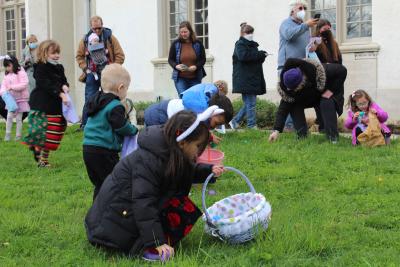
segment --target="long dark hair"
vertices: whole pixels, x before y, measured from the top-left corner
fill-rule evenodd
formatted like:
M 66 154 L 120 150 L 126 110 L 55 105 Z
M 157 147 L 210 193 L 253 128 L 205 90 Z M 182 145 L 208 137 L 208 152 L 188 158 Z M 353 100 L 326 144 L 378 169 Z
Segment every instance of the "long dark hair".
M 324 58 L 327 63 L 332 63 L 337 62 L 339 61 L 340 53 L 339 47 L 331 31 L 329 31 L 329 34 L 323 39 L 325 39 L 318 47 L 318 51 L 319 49 Z M 324 19 L 320 19 L 318 23 L 316 28 L 316 32 L 317 36 L 321 36 L 320 30 L 323 26 L 328 25 L 331 27 L 331 23 L 328 20 Z M 332 51 L 329 51 L 329 49 L 326 43 L 325 44 L 325 40 L 329 45 Z M 330 62 L 330 57 L 333 62 Z
M 369 95 L 365 90 L 356 90 L 349 96 L 348 101 L 346 106 L 354 112 L 360 111 L 356 104 L 358 99 L 362 98 L 362 97 L 366 98 L 369 102 L 369 106 L 371 106 L 372 102 L 372 98 Z
M 9 56 L 9 59 L 4 59 L 3 64 L 4 67 L 6 67 L 10 65 L 11 64 L 13 66 L 12 71 L 15 75 L 16 74 L 21 70 L 21 67 L 16 57 L 12 56 Z M 10 73 L 6 71 L 5 74 L 9 74 Z
M 229 122 L 232 120 L 234 111 L 233 108 L 232 102 L 230 100 L 227 96 L 220 94 L 216 94 L 210 99 L 209 104 L 209 106 L 216 105 L 220 108 L 224 110 L 225 122 Z
M 172 178 L 172 179 L 184 173 L 188 170 L 190 171 L 193 166 L 193 162 L 185 156 L 176 139 L 180 135 L 192 125 L 195 121 L 197 117 L 196 114 L 190 111 L 185 111 L 185 110 L 177 113 L 170 118 L 167 122 L 164 128 L 164 135 L 167 143 L 170 149 L 170 154 L 167 166 L 165 173 L 166 177 Z M 190 142 L 197 141 L 198 139 L 202 140 L 200 152 L 203 152 L 207 145 L 209 140 L 210 134 L 208 128 L 204 122 L 200 122 L 199 126 L 187 137 L 183 141 Z
M 182 21 L 179 26 L 179 30 L 183 28 L 187 28 L 188 29 L 190 33 L 190 37 L 189 37 L 192 43 L 196 42 L 197 38 L 196 34 L 193 29 L 189 21 Z M 179 33 L 178 32 L 179 39 L 182 41 Z

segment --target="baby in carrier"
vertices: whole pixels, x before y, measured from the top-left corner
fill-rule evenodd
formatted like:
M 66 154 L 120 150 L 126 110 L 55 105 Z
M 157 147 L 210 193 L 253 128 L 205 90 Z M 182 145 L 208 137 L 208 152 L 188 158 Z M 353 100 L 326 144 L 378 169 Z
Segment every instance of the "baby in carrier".
M 89 35 L 88 40 L 87 52 L 86 53 L 88 57 L 88 66 L 87 73 L 93 73 L 95 80 L 98 80 L 101 72 L 105 67 L 108 63 L 108 49 L 105 48 L 105 46 L 104 42 L 100 42 L 99 36 L 97 34 L 93 33 Z

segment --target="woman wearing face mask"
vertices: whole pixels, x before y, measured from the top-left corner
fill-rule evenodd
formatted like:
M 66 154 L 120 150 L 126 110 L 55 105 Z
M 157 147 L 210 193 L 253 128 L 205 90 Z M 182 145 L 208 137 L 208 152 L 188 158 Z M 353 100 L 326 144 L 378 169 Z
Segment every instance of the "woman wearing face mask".
M 318 36 L 322 38 L 322 43 L 318 47 L 316 51 L 318 57 L 322 63 L 333 63 L 342 64 L 342 56 L 338 44 L 335 39 L 331 30 L 331 24 L 328 20 L 320 19 L 317 25 L 316 32 Z
M 26 45 L 23 51 L 22 58 L 20 63 L 24 68 L 28 76 L 29 80 L 29 92 L 31 92 L 35 87 L 35 80 L 33 76 L 33 64 L 36 63 L 36 49 L 38 46 L 38 40 L 36 36 L 32 34 L 27 37 L 26 41 Z
M 244 105 L 230 123 L 229 123 L 232 129 L 237 129 L 244 116 L 247 116 L 247 127 L 250 129 L 256 129 L 256 113 L 255 108 L 257 95 L 261 95 L 266 93 L 266 85 L 264 77 L 262 65 L 267 55 L 266 51 L 258 50 L 258 43 L 253 40 L 254 28 L 247 24 L 241 23 L 241 36 L 237 42 L 236 41 L 234 52 L 232 57 L 233 61 L 233 93 L 241 93 Z
M 174 80 L 176 89 L 179 97 L 181 98 L 181 94 L 187 89 L 193 86 L 201 83 L 202 78 L 206 76 L 206 73 L 204 67 L 206 60 L 205 49 L 203 45 L 196 37 L 196 35 L 191 25 L 188 21 L 182 21 L 179 26 L 179 36 L 171 45 L 169 53 L 168 62 L 173 69 L 172 78 Z

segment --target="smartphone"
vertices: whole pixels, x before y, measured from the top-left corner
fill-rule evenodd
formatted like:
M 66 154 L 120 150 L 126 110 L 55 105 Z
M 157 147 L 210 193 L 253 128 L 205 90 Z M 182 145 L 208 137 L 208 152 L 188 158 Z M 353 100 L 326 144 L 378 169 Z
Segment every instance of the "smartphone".
M 320 19 L 321 15 L 320 13 L 317 13 L 314 15 L 314 19 Z

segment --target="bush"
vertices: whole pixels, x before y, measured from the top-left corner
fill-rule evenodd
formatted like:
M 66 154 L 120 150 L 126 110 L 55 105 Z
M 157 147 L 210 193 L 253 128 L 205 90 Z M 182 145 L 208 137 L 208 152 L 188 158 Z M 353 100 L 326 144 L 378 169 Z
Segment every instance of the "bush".
M 257 127 L 262 128 L 272 128 L 274 124 L 278 105 L 270 101 L 261 99 L 257 99 L 256 106 L 256 115 Z M 240 109 L 244 104 L 241 100 L 236 100 L 232 102 L 234 110 L 234 113 L 237 114 L 238 113 Z M 246 125 L 244 121 L 240 124 L 242 125 Z
M 148 108 L 148 107 L 156 102 L 153 101 L 138 101 L 140 102 L 135 102 L 134 105 L 136 111 L 137 123 L 139 125 L 144 125 L 144 110 Z

